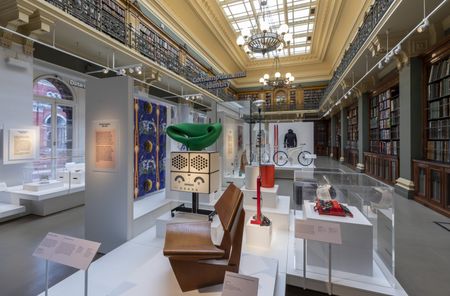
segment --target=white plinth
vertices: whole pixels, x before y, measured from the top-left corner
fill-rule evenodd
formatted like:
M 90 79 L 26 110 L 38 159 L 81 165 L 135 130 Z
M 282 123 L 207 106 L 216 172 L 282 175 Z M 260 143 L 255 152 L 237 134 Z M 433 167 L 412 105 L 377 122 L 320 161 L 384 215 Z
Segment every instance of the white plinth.
M 278 196 L 279 201 L 276 207 L 272 208 L 263 206 L 261 210 L 264 215 L 270 217 L 274 229 L 287 230 L 289 229 L 289 224 L 290 204 L 291 198 L 288 196 Z M 244 205 L 246 220 L 251 219 L 256 213 L 256 206 L 250 205 Z
M 41 191 L 62 187 L 64 186 L 64 183 L 60 181 L 56 180 L 48 180 L 50 181 L 44 183 L 42 182 L 38 182 L 28 183 L 23 185 L 23 190 L 36 192 Z
M 275 187 L 269 188 L 261 187 L 261 191 L 262 205 L 264 207 L 272 208 L 276 208 L 278 204 L 278 193 L 279 185 L 275 183 Z M 256 189 L 254 190 L 247 189 L 244 185 L 241 189 L 244 195 L 244 205 L 256 206 L 256 196 L 257 198 Z
M 189 213 L 180 213 L 182 212 L 175 213 L 175 217 L 172 217 L 170 212 L 169 212 L 159 217 L 156 221 L 156 237 L 161 238 L 165 238 L 166 230 L 166 225 L 173 223 L 183 223 L 203 221 L 208 221 L 208 216 L 204 215 L 195 214 Z M 219 217 L 215 215 L 211 224 L 211 237 L 212 241 L 216 244 L 220 244 L 223 236 L 223 229 Z
M 265 248 L 270 248 L 272 237 L 272 225 L 268 226 L 262 226 L 254 224 L 251 224 L 251 219 L 249 219 L 246 225 L 246 241 L 247 245 L 256 247 Z
M 259 175 L 259 166 L 253 166 L 249 165 L 245 167 L 245 184 L 246 188 L 252 190 L 256 190 L 257 184 L 257 178 Z
M 356 207 L 348 206 L 354 217 L 343 217 L 324 215 L 320 215 L 314 211 L 314 203 L 305 200 L 304 205 L 304 217 L 308 220 L 313 220 L 337 223 L 341 224 L 342 241 L 342 245 L 332 245 L 332 261 L 333 269 L 351 273 L 367 275 L 371 276 L 373 272 L 373 229 L 372 225 L 367 219 Z M 328 244 L 314 241 L 308 241 L 307 246 L 307 264 L 322 267 L 328 267 Z

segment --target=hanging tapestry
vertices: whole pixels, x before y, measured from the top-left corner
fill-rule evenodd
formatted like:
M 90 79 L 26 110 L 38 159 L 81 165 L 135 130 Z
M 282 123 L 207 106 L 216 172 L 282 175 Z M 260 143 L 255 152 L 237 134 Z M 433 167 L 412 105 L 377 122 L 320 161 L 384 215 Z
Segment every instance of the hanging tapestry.
M 143 99 L 134 99 L 134 141 L 135 145 L 134 156 L 134 198 L 136 199 L 145 195 L 165 188 L 165 171 L 166 149 L 166 141 L 167 107 L 153 103 Z

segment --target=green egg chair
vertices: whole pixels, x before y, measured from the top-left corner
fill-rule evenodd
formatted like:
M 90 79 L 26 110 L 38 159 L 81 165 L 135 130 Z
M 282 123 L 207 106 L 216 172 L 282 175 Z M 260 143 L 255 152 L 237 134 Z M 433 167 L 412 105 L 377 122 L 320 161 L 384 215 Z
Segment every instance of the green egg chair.
M 215 143 L 221 133 L 222 127 L 221 123 L 207 124 L 182 123 L 173 125 L 167 127 L 166 131 L 168 136 L 174 140 L 183 144 L 191 151 L 200 151 L 207 147 L 208 147 Z

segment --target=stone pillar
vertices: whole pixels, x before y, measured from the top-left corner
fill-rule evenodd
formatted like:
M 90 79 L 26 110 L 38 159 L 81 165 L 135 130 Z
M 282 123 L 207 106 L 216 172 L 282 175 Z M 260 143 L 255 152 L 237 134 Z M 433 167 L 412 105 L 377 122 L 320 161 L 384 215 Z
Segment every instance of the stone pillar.
M 357 170 L 361 172 L 365 171 L 364 158 L 364 152 L 369 151 L 369 111 L 370 97 L 369 93 L 364 93 L 358 97 L 358 141 L 357 145 L 358 149 L 358 157 Z
M 412 159 L 422 159 L 422 144 L 423 116 L 426 111 L 421 109 L 422 77 L 422 61 L 418 58 L 411 58 L 410 63 L 404 66 L 399 72 L 399 91 L 400 113 L 400 131 L 399 173 L 399 177 L 396 181 L 395 189 L 397 193 L 405 197 L 413 198 L 414 188 Z
M 346 108 L 345 108 L 341 106 L 340 114 L 341 116 L 341 148 L 340 146 L 341 152 L 340 162 L 344 162 L 345 158 L 345 149 L 347 145 L 347 127 L 348 125 L 347 112 Z
M 335 145 L 336 129 L 336 116 L 332 115 L 330 119 L 330 156 L 332 159 L 333 155 L 333 149 Z

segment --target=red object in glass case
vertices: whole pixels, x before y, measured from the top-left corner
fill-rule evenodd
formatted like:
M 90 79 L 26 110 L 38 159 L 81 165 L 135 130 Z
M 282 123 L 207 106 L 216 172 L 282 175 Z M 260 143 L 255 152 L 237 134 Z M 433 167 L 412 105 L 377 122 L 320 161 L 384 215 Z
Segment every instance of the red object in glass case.
M 267 164 L 269 165 L 260 165 L 260 166 L 261 186 L 265 188 L 273 188 L 275 184 L 275 165 L 271 164 Z

